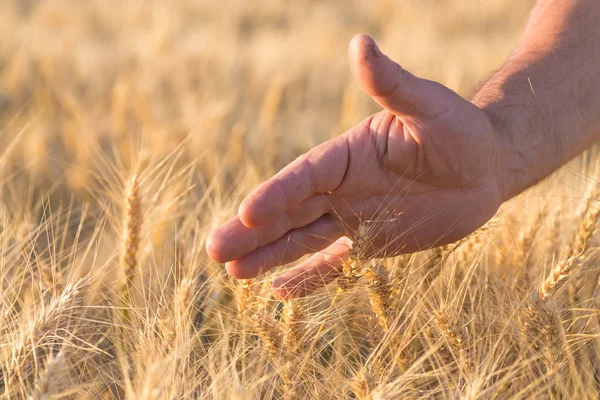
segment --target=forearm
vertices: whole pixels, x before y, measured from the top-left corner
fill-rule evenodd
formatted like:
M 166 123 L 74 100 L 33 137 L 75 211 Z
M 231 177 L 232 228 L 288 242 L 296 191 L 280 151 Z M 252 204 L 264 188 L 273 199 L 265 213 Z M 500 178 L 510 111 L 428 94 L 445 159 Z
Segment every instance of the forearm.
M 501 138 L 501 185 L 505 201 L 542 179 L 595 142 L 600 136 L 600 3 L 596 0 L 540 0 L 534 9 L 524 35 L 515 52 L 500 71 L 484 84 L 471 100 L 489 115 Z

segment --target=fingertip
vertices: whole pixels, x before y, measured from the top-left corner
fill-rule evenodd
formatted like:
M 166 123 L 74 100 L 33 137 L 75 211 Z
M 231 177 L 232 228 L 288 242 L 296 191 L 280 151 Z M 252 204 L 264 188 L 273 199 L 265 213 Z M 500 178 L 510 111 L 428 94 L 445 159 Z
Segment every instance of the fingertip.
M 382 54 L 375 41 L 372 37 L 362 33 L 354 36 L 349 45 L 349 51 L 348 53 L 351 70 L 354 76 L 359 82 L 363 86 L 364 77 L 365 73 L 369 71 L 370 68 L 364 68 L 373 62 L 373 60 L 378 58 Z
M 353 37 L 349 45 L 349 54 L 351 59 L 358 57 L 366 58 L 367 54 L 370 50 L 373 56 L 378 57 L 381 52 L 380 51 L 375 41 L 372 37 L 368 35 L 363 33 L 359 33 Z
M 259 227 L 263 225 L 260 216 L 257 217 L 256 208 L 247 197 L 240 205 L 238 209 L 238 216 L 243 225 L 249 228 L 254 228 Z
M 228 261 L 223 251 L 223 247 L 221 246 L 221 242 L 219 239 L 219 227 L 209 234 L 208 238 L 207 238 L 205 246 L 205 250 L 210 259 L 218 263 L 223 263 Z
M 251 234 L 248 229 L 244 227 L 237 217 L 233 217 L 212 231 L 207 238 L 205 247 L 207 255 L 213 260 L 219 263 L 224 263 L 238 258 L 251 251 L 248 247 Z
M 254 274 L 246 268 L 245 268 L 236 260 L 225 263 L 225 268 L 228 274 L 235 279 L 249 279 L 253 278 L 257 275 Z
M 238 208 L 238 217 L 242 223 L 249 228 L 255 228 L 263 226 L 274 220 L 280 214 L 286 209 L 280 211 L 281 205 L 273 194 L 273 190 L 269 180 L 264 182 L 255 189 L 243 200 Z
M 398 84 L 400 76 L 408 76 L 403 68 L 384 54 L 380 49 L 374 39 L 367 35 L 363 34 L 359 34 L 354 37 L 351 42 L 349 48 L 349 60 L 352 73 L 354 77 L 364 91 L 369 95 L 373 97 L 387 97 L 392 93 Z
M 271 268 L 268 263 L 265 262 L 263 257 L 255 254 L 251 254 L 225 263 L 226 272 L 235 279 L 249 279 L 254 278 L 267 272 Z

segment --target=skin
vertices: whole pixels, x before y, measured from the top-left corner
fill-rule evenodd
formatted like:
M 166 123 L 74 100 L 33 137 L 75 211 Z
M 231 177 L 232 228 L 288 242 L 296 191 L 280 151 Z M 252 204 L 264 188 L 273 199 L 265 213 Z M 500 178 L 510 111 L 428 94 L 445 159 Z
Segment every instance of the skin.
M 250 193 L 240 206 L 238 214 L 215 230 L 208 239 L 206 249 L 211 259 L 224 264 L 230 276 L 242 279 L 255 277 L 276 266 L 290 263 L 309 253 L 314 255 L 274 280 L 273 287 L 279 296 L 303 296 L 336 278 L 352 244 L 349 238 L 365 240 L 368 245 L 362 251 L 369 257 L 386 257 L 442 245 L 461 239 L 480 227 L 494 215 L 501 204 L 545 177 L 600 138 L 600 45 L 600 2 L 593 0 L 539 0 L 532 13 L 525 33 L 510 60 L 468 101 L 441 84 L 416 77 L 383 54 L 371 37 L 357 35 L 349 45 L 349 60 L 353 75 L 364 91 L 383 107 L 382 111 L 367 118 L 345 133 L 310 150 Z

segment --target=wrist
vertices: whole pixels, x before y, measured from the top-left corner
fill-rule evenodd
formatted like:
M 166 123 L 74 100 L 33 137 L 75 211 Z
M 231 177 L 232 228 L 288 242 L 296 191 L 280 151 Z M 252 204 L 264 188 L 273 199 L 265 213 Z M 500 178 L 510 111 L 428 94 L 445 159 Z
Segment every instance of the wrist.
M 514 150 L 513 136 L 508 125 L 500 113 L 496 112 L 493 107 L 479 107 L 488 118 L 492 127 L 495 146 L 495 155 L 494 159 L 495 163 L 493 171 L 497 181 L 502 203 L 506 202 L 517 194 L 520 190 L 516 189 L 517 185 L 515 171 L 512 174 L 510 171 L 516 169 L 511 167 L 511 160 L 514 156 L 510 153 Z
M 479 106 L 489 119 L 493 129 L 496 157 L 495 171 L 502 202 L 509 200 L 545 178 L 562 164 L 563 154 L 555 136 L 549 133 L 542 125 L 541 119 L 533 118 L 536 123 L 534 127 L 530 125 L 527 115 L 531 116 L 534 111 L 513 106 L 507 106 L 497 103 L 490 103 Z
M 534 183 L 535 179 L 532 175 L 531 163 L 535 161 L 532 153 L 525 151 L 526 146 L 518 132 L 518 121 L 514 120 L 519 116 L 508 117 L 504 107 L 495 101 L 486 101 L 485 97 L 480 97 L 472 100 L 473 104 L 480 108 L 487 117 L 492 128 L 494 145 L 494 158 L 493 173 L 496 179 L 502 202 L 508 201 Z

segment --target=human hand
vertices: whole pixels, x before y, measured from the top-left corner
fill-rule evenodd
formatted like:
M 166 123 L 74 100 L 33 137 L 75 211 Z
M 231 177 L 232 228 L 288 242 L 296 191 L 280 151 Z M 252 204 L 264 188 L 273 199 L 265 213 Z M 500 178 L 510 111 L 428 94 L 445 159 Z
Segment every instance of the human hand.
M 280 295 L 302 296 L 334 279 L 349 251 L 349 238 L 361 227 L 368 245 L 365 256 L 384 257 L 421 250 L 459 240 L 480 227 L 493 216 L 504 199 L 501 174 L 506 146 L 486 113 L 441 84 L 416 77 L 385 56 L 369 36 L 359 35 L 352 40 L 349 50 L 350 67 L 359 84 L 384 110 L 369 117 L 345 133 L 310 150 L 258 187 L 242 202 L 237 215 L 212 232 L 207 242 L 207 253 L 215 261 L 225 263 L 228 273 L 235 278 L 252 278 L 276 266 L 288 263 L 314 251 L 313 256 L 275 280 L 274 286 Z

